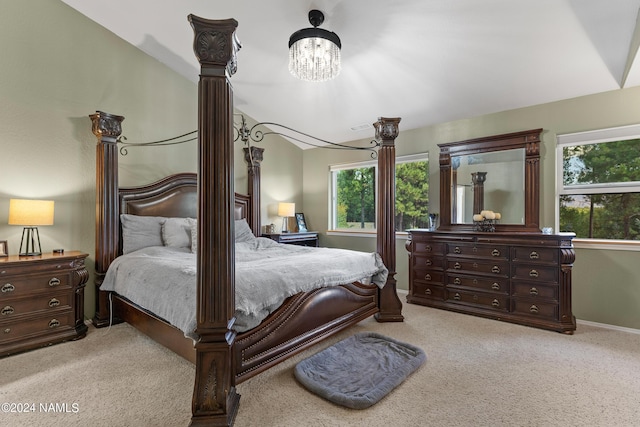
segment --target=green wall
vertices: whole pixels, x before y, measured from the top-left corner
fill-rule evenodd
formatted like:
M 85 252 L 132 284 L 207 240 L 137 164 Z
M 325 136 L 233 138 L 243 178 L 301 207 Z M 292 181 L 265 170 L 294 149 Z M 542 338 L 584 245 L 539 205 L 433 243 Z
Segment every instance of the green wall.
M 396 141 L 397 156 L 429 152 L 430 162 L 430 212 L 439 212 L 439 169 L 437 144 L 524 130 L 543 128 L 541 155 L 541 226 L 555 226 L 555 157 L 556 135 L 640 123 L 640 87 L 620 90 L 444 123 L 413 130 L 404 130 L 400 121 L 400 133 Z M 578 319 L 636 329 L 640 329 L 640 251 L 628 251 L 590 248 L 577 242 L 573 276 L 573 311 Z M 324 233 L 327 229 L 328 219 L 329 184 L 328 173 L 329 165 L 369 159 L 366 154 L 313 149 L 304 152 L 304 200 L 305 216 L 313 228 Z M 351 237 L 323 234 L 320 244 L 363 250 L 375 250 L 375 238 Z M 397 279 L 399 288 L 408 290 L 408 261 L 403 238 L 397 240 Z
M 2 51 L 0 72 L 0 240 L 8 240 L 10 254 L 18 254 L 22 227 L 7 225 L 9 198 L 39 198 L 55 200 L 55 224 L 50 227 L 39 227 L 44 252 L 58 247 L 90 253 L 87 266 L 92 276 L 86 288 L 85 314 L 89 319 L 94 313 L 93 265 L 95 258 L 95 139 L 88 116 L 97 110 L 125 116 L 123 131 L 129 142 L 148 142 L 182 134 L 197 129 L 197 83 L 183 77 L 58 0 L 0 0 L 0 44 Z M 263 191 L 263 223 L 278 221 L 274 206 L 284 199 L 302 204 L 301 150 L 283 139 L 273 139 L 267 144 L 262 168 L 263 186 L 277 187 L 277 191 Z M 120 158 L 120 184 L 124 186 L 146 184 L 172 173 L 197 171 L 197 142 L 160 148 L 130 149 L 128 155 Z M 246 165 L 243 159 L 242 143 L 235 146 L 236 192 L 247 192 Z M 239 53 L 239 68 L 243 64 Z

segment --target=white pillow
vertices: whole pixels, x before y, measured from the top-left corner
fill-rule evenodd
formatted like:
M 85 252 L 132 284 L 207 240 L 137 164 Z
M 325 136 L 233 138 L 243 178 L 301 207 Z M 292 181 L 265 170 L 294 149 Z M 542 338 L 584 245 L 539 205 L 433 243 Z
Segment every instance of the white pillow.
M 196 224 L 196 220 L 192 218 L 167 218 L 162 224 L 162 238 L 165 246 L 180 248 L 191 248 L 191 227 Z
M 147 247 L 156 246 L 163 246 L 161 227 L 166 218 L 153 216 L 141 216 L 129 214 L 121 214 L 120 217 L 122 226 L 123 252 L 125 254 Z

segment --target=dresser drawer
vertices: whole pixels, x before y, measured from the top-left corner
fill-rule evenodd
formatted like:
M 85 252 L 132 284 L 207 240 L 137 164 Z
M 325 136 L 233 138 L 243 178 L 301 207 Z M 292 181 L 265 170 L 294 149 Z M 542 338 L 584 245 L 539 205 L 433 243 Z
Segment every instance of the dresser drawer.
M 442 243 L 427 242 L 421 241 L 413 241 L 414 251 L 415 255 L 426 254 L 442 255 L 444 252 L 444 244 Z
M 444 276 L 444 272 L 440 271 L 425 269 L 415 269 L 413 272 L 413 280 L 421 282 L 437 283 L 441 285 L 443 284 Z
M 497 261 L 493 262 L 487 261 L 480 261 L 460 259 L 447 259 L 447 271 L 461 272 L 465 271 L 473 273 L 480 273 L 504 277 L 508 277 L 509 271 L 509 263 L 504 261 Z
M 418 268 L 443 269 L 444 262 L 443 257 L 439 256 L 420 255 L 416 255 L 412 257 L 413 268 Z
M 461 304 L 477 306 L 494 310 L 507 312 L 509 308 L 508 301 L 508 297 L 504 295 L 480 292 L 466 291 L 454 289 L 447 289 L 446 296 L 447 301 Z
M 29 275 L 24 275 L 9 277 L 4 277 L 0 276 L 0 302 L 7 298 L 12 298 L 21 296 L 36 291 L 52 291 L 60 289 L 71 289 L 70 282 L 69 271 L 63 271 L 45 274 Z
M 524 247 L 516 246 L 511 249 L 512 253 L 511 255 L 512 261 L 518 262 L 535 263 L 543 263 L 557 265 L 559 262 L 559 257 L 558 250 L 553 248 Z
M 534 283 L 517 282 L 519 283 L 513 283 L 512 288 L 512 297 L 523 297 L 544 299 L 551 300 L 557 300 L 559 288 L 558 286 Z
M 411 295 L 415 297 L 421 297 L 443 301 L 444 299 L 444 287 L 440 285 L 436 285 L 431 283 L 428 284 L 424 283 L 413 282 L 412 290 Z
M 533 265 L 515 264 L 512 267 L 512 272 L 511 276 L 513 281 L 526 281 L 543 282 L 557 284 L 558 282 L 558 268 Z
M 487 258 L 507 260 L 509 256 L 509 251 L 508 246 L 500 245 L 488 245 L 484 244 L 480 245 L 460 244 L 447 244 L 447 254 L 457 256 L 466 256 Z
M 514 299 L 512 299 L 512 311 L 517 314 L 538 317 L 550 320 L 558 320 L 559 318 L 558 311 L 559 313 L 559 308 L 558 304 L 533 301 L 529 299 Z
M 59 310 L 65 308 L 72 308 L 73 296 L 69 291 L 68 293 L 54 294 L 44 296 L 25 298 L 21 298 L 4 301 L 0 306 L 0 322 L 19 316 L 40 312 L 44 312 L 54 310 Z
M 23 339 L 38 335 L 53 334 L 60 330 L 66 330 L 74 328 L 75 324 L 75 315 L 72 309 L 67 311 L 56 313 L 52 315 L 46 315 L 31 319 L 12 322 L 3 323 L 0 330 L 0 343 L 10 342 L 8 341 Z
M 508 294 L 509 292 L 509 286 L 508 279 L 500 278 L 489 278 L 477 276 L 473 277 L 453 274 L 449 273 L 447 277 L 447 285 L 457 287 L 473 288 L 485 291 Z

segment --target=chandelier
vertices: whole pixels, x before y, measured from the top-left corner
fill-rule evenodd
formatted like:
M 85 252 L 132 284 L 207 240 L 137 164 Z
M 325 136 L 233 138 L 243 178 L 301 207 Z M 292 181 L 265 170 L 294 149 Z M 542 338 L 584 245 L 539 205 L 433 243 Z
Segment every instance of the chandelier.
M 317 27 L 324 22 L 324 14 L 318 10 L 311 10 L 308 15 L 309 21 L 313 27 L 299 30 L 292 34 L 289 40 L 289 71 L 296 77 L 305 81 L 325 81 L 333 79 L 341 72 L 341 42 L 339 37 L 334 33 Z

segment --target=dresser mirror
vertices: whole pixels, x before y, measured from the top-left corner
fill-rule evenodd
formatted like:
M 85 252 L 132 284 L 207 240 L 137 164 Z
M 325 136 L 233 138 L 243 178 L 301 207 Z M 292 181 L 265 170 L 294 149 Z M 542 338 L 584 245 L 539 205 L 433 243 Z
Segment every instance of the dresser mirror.
M 501 218 L 495 226 L 496 231 L 540 232 L 539 219 L 540 136 L 542 129 L 499 135 L 443 144 L 439 144 L 440 152 L 440 194 L 441 216 L 439 230 L 473 230 L 473 215 L 488 210 L 500 213 Z

